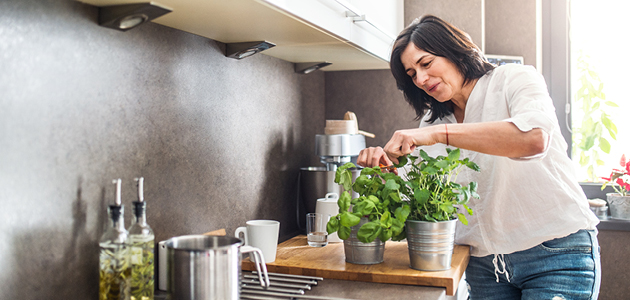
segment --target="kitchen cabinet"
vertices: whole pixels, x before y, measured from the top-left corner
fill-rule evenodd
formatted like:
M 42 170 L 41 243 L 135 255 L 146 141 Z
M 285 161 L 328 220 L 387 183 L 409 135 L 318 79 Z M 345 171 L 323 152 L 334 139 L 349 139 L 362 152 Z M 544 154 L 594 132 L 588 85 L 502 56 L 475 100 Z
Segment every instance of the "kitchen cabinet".
M 324 71 L 349 70 L 388 69 L 389 65 L 389 55 L 395 37 L 402 28 L 403 16 L 403 0 L 382 1 L 320 0 L 172 0 L 161 0 L 153 2 L 172 9 L 171 12 L 153 20 L 153 22 L 209 38 L 224 43 L 233 43 L 259 41 L 269 41 L 277 46 L 260 53 L 295 63 L 320 62 L 329 62 L 333 64 L 322 69 Z M 144 2 L 136 0 L 77 0 L 98 7 L 113 5 Z

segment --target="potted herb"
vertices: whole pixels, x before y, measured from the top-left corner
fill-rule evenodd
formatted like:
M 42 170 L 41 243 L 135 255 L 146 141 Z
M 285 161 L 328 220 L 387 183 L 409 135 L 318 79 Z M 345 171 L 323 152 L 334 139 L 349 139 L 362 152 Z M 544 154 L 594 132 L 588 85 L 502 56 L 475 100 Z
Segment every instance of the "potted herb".
M 338 201 L 339 214 L 332 216 L 327 225 L 327 230 L 329 234 L 337 232 L 340 239 L 344 240 L 344 250 L 347 262 L 362 264 L 373 264 L 382 262 L 385 242 L 390 239 L 398 241 L 405 238 L 404 230 L 405 222 L 410 210 L 408 202 L 403 201 L 401 196 L 405 181 L 399 176 L 393 173 L 383 172 L 382 167 L 364 168 L 353 183 L 350 169 L 356 167 L 353 163 L 347 163 L 336 170 L 335 182 L 343 186 L 343 190 Z M 359 196 L 353 200 L 351 196 L 351 191 L 356 192 Z M 357 248 L 359 242 L 365 244 Z
M 602 186 L 602 190 L 608 185 L 612 186 L 616 193 L 607 193 L 606 195 L 612 218 L 630 220 L 630 160 L 626 160 L 625 155 L 622 155 L 620 162 L 621 169 L 614 169 L 609 177 L 603 177 L 602 179 L 606 180 Z
M 467 225 L 467 218 L 459 209 L 463 208 L 468 215 L 472 215 L 472 210 L 467 204 L 471 198 L 478 198 L 476 182 L 471 182 L 465 186 L 455 182 L 458 174 L 464 166 L 478 172 L 479 166 L 467 158 L 460 160 L 460 150 L 446 148 L 447 156 L 430 157 L 423 149 L 419 152 L 421 160 L 417 157 L 408 155 L 410 162 L 405 183 L 410 206 L 410 213 L 406 221 L 406 232 L 409 250 L 411 268 L 420 270 L 431 271 L 445 270 L 450 268 L 454 238 L 455 225 L 458 220 Z

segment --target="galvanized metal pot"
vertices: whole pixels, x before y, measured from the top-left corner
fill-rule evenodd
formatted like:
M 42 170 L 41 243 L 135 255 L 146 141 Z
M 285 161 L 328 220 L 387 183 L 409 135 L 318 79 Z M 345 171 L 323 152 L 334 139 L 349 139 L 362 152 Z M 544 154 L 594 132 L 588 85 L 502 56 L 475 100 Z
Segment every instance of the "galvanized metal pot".
M 622 196 L 617 193 L 607 193 L 607 200 L 610 210 L 611 216 L 613 219 L 617 219 L 630 220 L 630 196 Z
M 357 239 L 357 235 L 359 228 L 364 224 L 368 222 L 368 218 L 362 218 L 359 224 L 352 227 L 350 237 L 344 241 L 344 251 L 346 259 L 346 262 L 356 264 L 375 264 L 382 263 L 384 259 L 385 242 L 383 242 L 377 237 L 372 243 L 363 243 Z
M 237 237 L 224 236 L 188 235 L 169 239 L 166 243 L 167 251 L 167 267 L 168 281 L 167 285 L 168 299 L 175 300 L 236 300 L 240 299 L 241 281 L 241 253 L 254 253 L 255 259 L 261 285 L 265 288 L 269 286 L 269 279 L 261 249 L 249 246 L 243 246 L 243 241 Z
M 430 222 L 410 220 L 406 220 L 406 230 L 410 263 L 410 267 L 417 270 L 428 271 L 440 271 L 450 269 L 454 245 L 454 237 L 456 224 L 458 220 L 454 220 L 437 222 Z

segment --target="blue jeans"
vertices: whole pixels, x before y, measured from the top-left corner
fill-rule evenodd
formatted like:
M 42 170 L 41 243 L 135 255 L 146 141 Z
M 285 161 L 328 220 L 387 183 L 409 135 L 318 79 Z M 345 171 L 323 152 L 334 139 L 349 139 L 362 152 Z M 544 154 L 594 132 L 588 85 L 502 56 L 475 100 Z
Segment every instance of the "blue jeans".
M 566 299 L 597 299 L 599 292 L 601 277 L 600 250 L 596 230 L 581 230 L 566 237 L 551 240 L 529 249 L 511 254 L 499 255 L 491 255 L 483 257 L 471 257 L 466 272 L 466 279 L 471 300 L 506 299 L 525 299 L 530 300 L 551 299 L 555 300 Z

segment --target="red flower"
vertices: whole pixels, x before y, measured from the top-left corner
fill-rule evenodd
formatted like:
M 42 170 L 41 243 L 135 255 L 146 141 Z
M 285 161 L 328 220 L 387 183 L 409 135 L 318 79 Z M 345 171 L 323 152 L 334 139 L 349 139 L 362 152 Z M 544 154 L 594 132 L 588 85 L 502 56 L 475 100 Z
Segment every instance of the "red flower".
M 625 183 L 622 178 L 617 178 L 616 183 L 621 186 L 624 186 Z
M 606 185 L 610 184 L 616 192 L 624 196 L 630 195 L 630 182 L 629 178 L 630 174 L 630 160 L 628 160 L 624 154 L 621 158 L 619 164 L 620 162 L 621 169 L 617 168 L 613 168 L 612 172 L 609 177 L 600 177 L 606 181 L 602 187 L 602 191 Z

